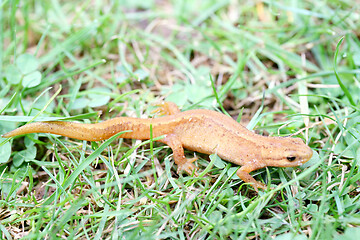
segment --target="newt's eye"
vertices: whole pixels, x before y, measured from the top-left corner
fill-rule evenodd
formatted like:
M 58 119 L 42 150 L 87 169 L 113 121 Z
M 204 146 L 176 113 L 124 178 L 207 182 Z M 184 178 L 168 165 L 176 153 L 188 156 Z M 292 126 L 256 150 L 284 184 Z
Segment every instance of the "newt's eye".
M 292 161 L 296 160 L 296 157 L 294 156 L 289 156 L 288 155 L 287 160 Z

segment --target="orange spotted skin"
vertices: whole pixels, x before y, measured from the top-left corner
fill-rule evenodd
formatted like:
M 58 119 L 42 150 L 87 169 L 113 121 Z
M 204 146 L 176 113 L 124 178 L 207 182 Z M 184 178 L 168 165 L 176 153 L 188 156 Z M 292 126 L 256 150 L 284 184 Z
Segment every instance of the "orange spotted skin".
M 175 162 L 178 166 L 178 171 L 183 170 L 190 174 L 196 174 L 196 169 L 192 162 L 197 158 L 187 159 L 184 155 L 184 148 L 206 154 L 216 154 L 224 160 L 243 166 L 236 173 L 245 182 L 253 184 L 253 188 L 266 188 L 266 185 L 255 180 L 249 173 L 255 170 L 269 166 L 282 167 L 291 167 L 298 166 L 308 161 L 312 156 L 312 151 L 300 138 L 280 137 L 266 137 L 253 133 L 231 118 L 221 113 L 215 111 L 200 109 L 181 112 L 174 103 L 167 102 L 160 105 L 159 112 L 165 116 L 157 118 L 141 119 L 137 118 L 121 117 L 94 124 L 85 124 L 81 123 L 53 121 L 47 122 L 39 122 L 28 124 L 3 135 L 6 138 L 29 133 L 51 133 L 81 140 L 96 141 L 107 139 L 120 131 L 131 130 L 119 136 L 122 138 L 141 139 L 141 140 L 150 139 L 150 125 L 152 129 L 152 138 L 165 137 L 157 141 L 167 144 L 172 149 Z

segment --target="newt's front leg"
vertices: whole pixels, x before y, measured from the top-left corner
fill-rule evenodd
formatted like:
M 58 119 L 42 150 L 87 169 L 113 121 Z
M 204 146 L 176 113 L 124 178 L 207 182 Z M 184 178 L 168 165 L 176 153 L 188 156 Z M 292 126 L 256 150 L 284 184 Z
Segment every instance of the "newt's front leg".
M 255 170 L 265 167 L 265 164 L 256 164 L 252 163 L 252 164 L 242 166 L 236 173 L 238 177 L 242 180 L 247 183 L 251 183 L 254 188 L 256 192 L 258 192 L 258 188 L 267 189 L 267 186 L 264 184 L 255 180 L 249 173 Z
M 198 176 L 196 169 L 197 167 L 192 163 L 197 160 L 197 157 L 191 158 L 189 159 L 185 157 L 184 153 L 184 149 L 181 142 L 176 135 L 172 134 L 167 134 L 164 139 L 158 140 L 161 142 L 168 145 L 172 150 L 173 152 L 173 157 L 175 162 L 178 166 L 178 173 L 182 171 L 186 172 L 190 175 L 195 174 L 193 175 Z

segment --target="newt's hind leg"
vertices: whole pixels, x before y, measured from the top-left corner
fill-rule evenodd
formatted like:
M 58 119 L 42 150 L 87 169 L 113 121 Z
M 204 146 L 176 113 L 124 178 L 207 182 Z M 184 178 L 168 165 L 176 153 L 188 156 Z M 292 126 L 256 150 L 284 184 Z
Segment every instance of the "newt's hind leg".
M 199 176 L 198 175 L 196 171 L 197 167 L 192 163 L 197 160 L 197 157 L 187 159 L 184 154 L 184 150 L 182 145 L 178 138 L 174 135 L 172 134 L 168 134 L 170 135 L 166 135 L 166 137 L 160 140 L 159 141 L 168 145 L 173 151 L 173 157 L 175 161 L 175 162 L 178 166 L 178 168 L 177 172 L 185 171 L 186 172 L 190 175 L 194 174 L 195 176 Z
M 155 106 L 158 106 L 158 108 L 153 111 L 153 113 L 157 113 L 159 115 L 172 115 L 176 114 L 180 112 L 180 110 L 176 104 L 172 102 L 164 102 Z

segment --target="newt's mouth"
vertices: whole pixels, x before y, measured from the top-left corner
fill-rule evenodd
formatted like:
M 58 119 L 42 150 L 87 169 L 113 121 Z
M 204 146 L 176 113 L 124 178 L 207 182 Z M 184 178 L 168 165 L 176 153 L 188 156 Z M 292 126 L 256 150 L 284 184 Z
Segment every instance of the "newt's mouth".
M 296 161 L 294 161 L 294 165 L 297 166 L 299 166 L 305 163 L 311 159 L 313 155 L 313 152 L 311 148 L 307 146 L 306 147 L 302 153 L 303 154 L 300 154 L 298 158 L 300 158 Z
M 307 146 L 306 147 L 302 152 L 297 152 L 298 154 L 291 157 L 284 157 L 277 159 L 272 159 L 267 161 L 268 166 L 279 167 L 296 167 L 301 165 L 305 163 L 310 160 L 313 154 L 313 152 L 311 148 Z M 291 159 L 294 158 L 293 160 Z
M 307 145 L 307 149 L 306 151 L 305 158 L 304 156 L 302 160 L 304 161 L 301 163 L 304 163 L 311 159 L 313 155 L 313 150 L 309 147 Z
M 298 163 L 297 166 L 299 166 L 305 163 L 311 159 L 313 155 L 313 152 L 311 148 L 310 147 L 306 147 L 308 148 L 302 157 L 299 157 Z

